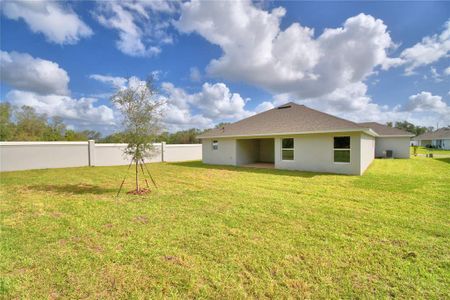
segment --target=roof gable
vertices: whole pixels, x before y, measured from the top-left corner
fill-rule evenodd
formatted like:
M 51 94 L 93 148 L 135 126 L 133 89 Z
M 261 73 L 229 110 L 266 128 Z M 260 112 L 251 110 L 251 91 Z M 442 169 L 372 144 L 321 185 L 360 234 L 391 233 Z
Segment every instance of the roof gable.
M 403 130 L 385 125 L 375 122 L 364 122 L 362 123 L 358 123 L 360 126 L 369 128 L 376 132 L 379 136 L 399 136 L 412 137 L 415 135 L 411 133 L 404 130 Z
M 418 136 L 413 139 L 417 140 L 424 140 L 443 139 L 450 139 L 450 128 L 441 128 L 433 132 L 427 132 Z
M 199 136 L 199 138 L 226 137 L 253 136 L 273 135 L 282 134 L 296 134 L 322 132 L 357 131 L 364 131 L 364 128 L 353 122 L 340 118 L 291 102 L 252 116 L 231 124 L 226 125 L 223 127 L 210 130 Z

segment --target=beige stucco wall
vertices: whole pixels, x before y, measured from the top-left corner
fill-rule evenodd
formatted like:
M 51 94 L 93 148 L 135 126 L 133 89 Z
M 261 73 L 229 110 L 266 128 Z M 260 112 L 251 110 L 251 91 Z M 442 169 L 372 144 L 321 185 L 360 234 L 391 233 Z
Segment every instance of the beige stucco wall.
M 95 165 L 98 166 L 121 165 L 126 165 L 130 163 L 131 157 L 127 157 L 123 155 L 123 151 L 127 144 L 96 144 L 95 147 L 96 156 Z
M 364 172 L 370 165 L 373 161 L 375 157 L 375 145 L 376 141 L 374 137 L 363 133 L 362 132 L 360 140 L 361 146 L 360 145 L 361 158 L 360 169 L 360 173 L 363 174 Z
M 258 162 L 274 162 L 274 139 L 265 138 L 263 139 L 237 139 L 236 144 L 236 164 L 241 165 L 253 163 Z
M 361 175 L 361 159 L 360 154 L 361 142 L 360 144 L 361 133 L 355 132 L 353 133 L 335 133 L 311 134 L 288 136 L 294 138 L 294 161 L 285 161 L 281 160 L 281 137 L 275 138 L 275 168 L 280 169 L 301 170 L 306 171 L 345 174 Z M 334 163 L 334 154 L 333 145 L 335 136 L 350 136 L 351 151 L 350 158 L 350 163 Z
M 236 165 L 236 141 L 235 139 L 202 139 L 202 161 L 207 164 L 232 165 Z M 218 150 L 212 150 L 212 140 L 218 140 Z
M 89 165 L 89 159 L 88 142 L 2 142 L 0 145 L 0 171 L 8 171 L 52 168 L 77 167 Z
M 126 148 L 127 144 L 108 144 L 95 144 L 95 166 L 106 166 L 123 165 L 127 165 L 131 162 L 131 157 L 128 157 L 123 154 L 123 150 Z M 145 160 L 147 162 L 162 162 L 161 153 L 161 144 L 157 143 L 159 144 L 154 144 L 155 150 L 154 154 L 152 157 Z
M 260 150 L 259 140 L 251 139 L 238 139 L 236 142 L 236 163 L 237 165 L 241 165 L 253 163 L 259 160 L 259 148 Z
M 164 151 L 163 155 L 164 157 L 164 161 L 169 162 L 185 161 L 198 160 L 202 160 L 202 146 L 198 144 L 164 144 Z M 153 157 L 152 160 L 157 158 L 158 157 Z
M 127 144 L 97 144 L 93 141 L 87 142 L 0 142 L 0 171 L 10 171 L 36 169 L 73 167 L 92 166 L 103 166 L 126 165 L 130 163 L 130 158 L 124 157 L 123 151 Z M 196 160 L 200 160 L 202 156 L 202 145 L 198 144 L 188 145 L 180 145 L 176 144 L 164 145 L 164 151 L 161 151 L 163 144 L 154 143 L 155 151 L 153 156 L 145 161 L 148 162 L 157 162 L 166 161 L 170 162 Z
M 444 144 L 442 148 L 448 150 L 450 150 L 450 139 L 446 139 L 442 141 L 444 142 Z
M 284 136 L 274 137 L 274 149 L 275 168 L 279 169 L 298 170 L 316 172 L 361 175 L 373 161 L 375 150 L 375 141 L 374 137 L 358 132 L 349 133 L 334 133 L 312 134 L 286 136 L 286 138 L 294 138 L 294 161 L 285 161 L 281 160 L 281 140 Z M 240 165 L 260 161 L 262 156 L 261 149 L 262 143 L 271 143 L 267 140 L 258 139 L 202 139 L 203 151 L 203 162 L 209 164 Z M 350 163 L 334 163 L 334 152 L 333 145 L 335 136 L 350 136 L 351 150 L 350 157 Z M 217 140 L 219 143 L 219 150 L 212 150 L 212 140 Z
M 431 145 L 435 147 L 440 147 L 438 148 L 443 149 L 450 150 L 450 139 L 442 139 L 438 140 L 433 140 L 431 141 Z M 440 140 L 440 144 L 439 142 Z
M 375 152 L 376 157 L 384 157 L 385 155 L 384 151 L 388 150 L 392 150 L 394 158 L 410 158 L 410 137 L 377 137 L 375 143 L 376 143 Z
M 420 146 L 426 147 L 424 146 L 430 145 L 432 144 L 432 140 L 420 140 Z

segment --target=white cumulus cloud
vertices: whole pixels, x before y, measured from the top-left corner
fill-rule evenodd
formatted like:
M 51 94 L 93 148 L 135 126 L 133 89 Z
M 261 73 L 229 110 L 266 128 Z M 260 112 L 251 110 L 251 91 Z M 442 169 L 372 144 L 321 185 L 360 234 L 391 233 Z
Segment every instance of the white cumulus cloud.
M 444 71 L 443 73 L 446 75 L 450 75 L 450 67 L 447 67 Z
M 449 105 L 445 103 L 441 96 L 437 96 L 427 92 L 423 92 L 410 96 L 408 100 L 402 105 L 391 106 L 377 104 L 367 93 L 367 86 L 363 83 L 355 83 L 344 88 L 336 90 L 331 93 L 319 97 L 297 100 L 293 95 L 284 93 L 275 95 L 271 101 L 267 101 L 260 104 L 261 108 L 256 107 L 255 112 L 263 111 L 290 101 L 293 101 L 307 106 L 351 121 L 358 122 L 375 121 L 383 124 L 387 122 L 396 121 L 402 121 L 406 120 L 418 125 L 435 126 L 438 121 L 441 124 L 450 124 L 450 109 Z
M 115 124 L 115 117 L 113 109 L 105 105 L 97 105 L 98 99 L 89 97 L 75 98 L 71 96 L 68 86 L 70 79 L 66 71 L 60 67 L 57 63 L 39 58 L 35 58 L 26 53 L 6 52 L 0 51 L 1 75 L 1 80 L 11 88 L 6 94 L 4 100 L 14 105 L 19 107 L 24 105 L 33 107 L 39 113 L 45 113 L 48 117 L 58 116 L 62 117 L 69 126 L 83 128 L 92 128 L 96 129 L 110 127 Z M 111 78 L 99 77 L 106 81 Z
M 183 89 L 174 86 L 172 83 L 164 82 L 161 88 L 164 99 L 166 103 L 164 110 L 164 122 L 167 128 L 172 131 L 193 128 L 208 128 L 213 126 L 213 122 L 211 119 L 204 117 L 200 112 L 192 113 L 191 102 L 192 96 Z
M 218 83 L 212 84 L 208 83 L 204 83 L 201 91 L 192 95 L 191 103 L 201 110 L 206 117 L 214 119 L 218 118 L 225 119 L 237 119 L 249 116 L 252 114 L 244 109 L 246 101 L 241 97 L 239 93 L 232 93 L 228 87 L 223 83 Z
M 405 74 L 408 75 L 414 74 L 414 70 L 419 67 L 430 64 L 436 62 L 442 58 L 449 56 L 450 48 L 450 21 L 447 21 L 444 26 L 443 30 L 440 34 L 436 34 L 431 36 L 424 37 L 421 42 L 418 43 L 413 46 L 402 51 L 400 57 L 406 66 L 405 70 Z
M 443 101 L 442 97 L 437 95 L 433 95 L 429 92 L 423 91 L 417 94 L 409 96 L 409 101 L 401 107 L 401 110 L 406 111 L 414 111 L 418 112 L 425 111 L 433 111 L 441 113 L 446 113 L 450 114 L 450 107 Z
M 290 101 L 294 101 L 345 118 L 356 121 L 375 121 L 379 122 L 409 120 L 429 125 L 436 119 L 449 119 L 442 113 L 448 110 L 437 111 L 422 105 L 422 110 L 406 111 L 398 106 L 392 107 L 376 103 L 368 93 L 366 81 L 368 77 L 382 70 L 401 65 L 405 66 L 409 72 L 422 65 L 430 64 L 448 55 L 449 22 L 440 34 L 424 38 L 420 43 L 403 51 L 399 57 L 389 57 L 389 53 L 398 46 L 392 40 L 387 27 L 382 20 L 366 14 L 361 14 L 348 18 L 339 28 L 327 28 L 321 33 L 295 22 L 281 28 L 280 24 L 286 12 L 281 6 L 268 12 L 250 1 L 225 2 L 221 1 L 190 1 L 182 3 L 180 17 L 174 24 L 179 31 L 186 34 L 198 34 L 211 43 L 219 46 L 222 50 L 222 55 L 210 61 L 205 71 L 210 75 L 235 81 L 242 81 L 266 89 L 274 94 L 272 101 L 265 101 L 256 107 L 254 111 L 259 112 Z M 440 74 L 431 70 L 435 80 L 440 80 Z
M 41 94 L 52 94 L 67 95 L 69 92 L 68 85 L 69 81 L 69 77 L 66 71 L 60 67 L 57 63 L 39 58 L 35 58 L 26 53 L 9 52 L 0 51 L 1 79 L 4 82 L 14 88 L 30 91 Z
M 369 15 L 361 14 L 347 19 L 341 27 L 327 29 L 315 38 L 314 30 L 294 22 L 284 30 L 279 27 L 286 10 L 282 7 L 276 8 L 269 12 L 261 9 L 249 1 L 238 1 L 234 2 L 214 1 L 206 2 L 192 1 L 181 4 L 181 18 L 176 23 L 176 27 L 183 33 L 197 33 L 210 42 L 221 47 L 223 55 L 209 63 L 207 70 L 209 74 L 237 81 L 241 80 L 277 93 L 291 93 L 303 98 L 308 97 L 316 97 L 327 94 L 351 84 L 364 80 L 368 75 L 372 74 L 377 66 L 383 67 L 388 61 L 387 51 L 394 45 L 383 21 Z
M 183 89 L 175 86 L 171 83 L 166 82 L 162 84 L 162 92 L 167 105 L 164 120 L 170 129 L 203 128 L 209 128 L 221 121 L 235 121 L 249 116 L 255 113 L 245 109 L 246 101 L 237 93 L 232 93 L 228 87 L 223 83 L 204 83 L 201 90 L 195 93 L 188 93 Z
M 199 92 L 189 93 L 184 89 L 176 86 L 169 82 L 162 82 L 159 97 L 165 102 L 163 110 L 163 123 L 170 131 L 194 128 L 208 128 L 213 127 L 215 123 L 222 121 L 235 121 L 254 114 L 255 113 L 244 109 L 248 99 L 242 98 L 240 94 L 231 92 L 229 88 L 223 83 L 204 83 Z M 95 74 L 88 76 L 93 79 L 107 84 L 115 88 L 120 88 L 135 87 L 139 85 L 145 84 L 145 82 L 135 76 L 131 77 L 127 79 L 123 77 Z
M 98 3 L 98 6 L 94 14 L 99 23 L 108 28 L 118 30 L 119 38 L 116 42 L 117 48 L 122 52 L 131 56 L 153 56 L 161 53 L 161 44 L 169 44 L 173 42 L 173 37 L 166 31 L 170 23 L 161 19 L 161 14 L 172 14 L 175 10 L 175 2 L 165 1 L 124 1 L 120 2 L 114 1 L 103 1 Z
M 40 95 L 33 92 L 16 90 L 12 90 L 6 94 L 6 101 L 7 101 L 19 107 L 25 105 L 33 107 L 38 113 L 44 113 L 50 116 L 60 116 L 70 123 L 74 120 L 76 124 L 93 125 L 114 125 L 114 114 L 112 109 L 104 105 L 94 106 L 97 99 L 91 98 L 85 98 L 75 99 L 69 96 L 51 94 L 47 95 Z
M 8 19 L 18 20 L 22 19 L 32 31 L 44 34 L 47 40 L 59 44 L 76 44 L 81 38 L 90 37 L 93 33 L 89 26 L 84 23 L 74 11 L 61 2 L 55 1 L 35 1 L 17 0 L 15 1 L 3 1 L 1 4 L 3 13 Z
M 113 76 L 97 74 L 92 74 L 88 77 L 90 78 L 110 85 L 115 88 L 125 88 L 128 81 L 128 79 L 123 77 Z

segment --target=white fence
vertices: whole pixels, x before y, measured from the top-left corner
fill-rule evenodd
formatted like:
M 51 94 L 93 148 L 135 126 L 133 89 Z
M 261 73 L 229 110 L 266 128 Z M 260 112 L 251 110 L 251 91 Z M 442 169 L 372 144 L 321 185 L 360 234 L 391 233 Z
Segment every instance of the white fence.
M 127 144 L 97 144 L 92 140 L 86 142 L 0 142 L 0 171 L 10 171 L 36 169 L 73 167 L 88 166 L 103 166 L 126 165 L 130 163 L 130 158 L 123 155 L 123 150 Z M 202 160 L 202 148 L 201 144 L 176 144 L 154 143 L 155 150 L 154 154 L 147 162 L 171 162 L 195 160 Z

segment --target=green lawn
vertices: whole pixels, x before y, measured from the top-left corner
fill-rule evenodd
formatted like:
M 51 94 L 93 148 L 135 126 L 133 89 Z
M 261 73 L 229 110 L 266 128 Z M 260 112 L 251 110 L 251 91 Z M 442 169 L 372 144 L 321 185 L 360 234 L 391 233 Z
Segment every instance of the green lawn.
M 1 231 L 0 288 L 4 298 L 42 299 L 47 298 L 214 298 L 407 298 L 440 299 L 448 298 L 450 282 L 450 158 L 430 159 L 420 157 L 407 160 L 376 160 L 364 176 L 345 176 L 283 171 L 207 166 L 198 162 L 149 164 L 160 189 L 145 197 L 125 195 L 115 198 L 116 190 L 127 167 L 93 167 L 1 173 Z
M 429 148 L 423 147 L 418 147 L 418 149 L 417 153 L 420 154 L 428 154 L 430 153 L 442 155 L 449 155 L 450 157 L 450 150 L 436 149 Z M 411 155 L 414 153 L 414 147 L 410 147 L 410 151 Z

